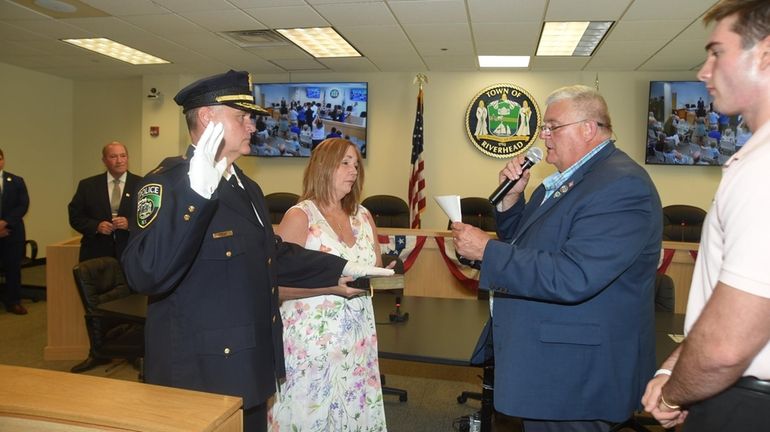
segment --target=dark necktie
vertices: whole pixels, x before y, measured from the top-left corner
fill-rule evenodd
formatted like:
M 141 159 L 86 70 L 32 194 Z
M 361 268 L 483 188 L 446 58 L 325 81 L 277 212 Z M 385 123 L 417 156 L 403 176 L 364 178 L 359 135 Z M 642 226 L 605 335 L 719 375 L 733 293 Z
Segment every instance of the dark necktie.
M 120 181 L 117 179 L 112 179 L 113 187 L 111 199 L 110 201 L 111 205 L 111 211 L 113 215 L 117 215 L 120 206 L 121 196 Z

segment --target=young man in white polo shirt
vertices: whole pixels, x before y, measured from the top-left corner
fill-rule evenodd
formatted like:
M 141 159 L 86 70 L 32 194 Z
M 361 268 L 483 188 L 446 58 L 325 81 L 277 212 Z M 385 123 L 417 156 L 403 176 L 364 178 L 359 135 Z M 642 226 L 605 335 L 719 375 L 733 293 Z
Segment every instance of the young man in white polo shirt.
M 666 361 L 648 385 L 643 401 L 644 406 L 668 429 L 684 421 L 684 431 L 751 431 L 766 430 L 770 421 L 770 249 L 770 231 L 767 227 L 767 216 L 770 211 L 770 87 L 770 3 L 766 0 L 722 0 L 706 14 L 704 21 L 717 23 L 706 45 L 707 59 L 698 76 L 706 85 L 713 98 L 716 110 L 731 115 L 741 114 L 754 134 L 742 149 L 731 157 L 724 166 L 723 176 L 705 223 L 689 297 L 685 326 L 686 340 Z

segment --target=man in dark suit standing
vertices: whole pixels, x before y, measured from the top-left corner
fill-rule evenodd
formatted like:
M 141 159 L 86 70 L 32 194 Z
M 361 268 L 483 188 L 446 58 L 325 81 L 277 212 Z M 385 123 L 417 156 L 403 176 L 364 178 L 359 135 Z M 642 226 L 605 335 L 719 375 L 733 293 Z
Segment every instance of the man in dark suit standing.
M 0 258 L 5 274 L 5 287 L 2 300 L 8 312 L 19 315 L 27 314 L 27 310 L 20 304 L 21 282 L 21 263 L 24 253 L 26 239 L 23 218 L 29 208 L 29 197 L 23 178 L 4 171 L 5 161 L 3 152 L 0 148 Z
M 653 373 L 655 364 L 653 287 L 662 239 L 662 212 L 657 190 L 645 170 L 613 145 L 611 121 L 605 100 L 595 89 L 584 86 L 571 86 L 556 90 L 549 96 L 540 135 L 547 149 L 547 161 L 559 170 L 545 179 L 526 203 L 523 193 L 530 174 L 521 170 L 522 157 L 510 161 L 500 173 L 500 180 L 520 179 L 496 209 L 499 242 L 473 226 L 453 223 L 457 251 L 466 258 L 482 261 L 479 287 L 489 290 L 493 302 L 491 328 L 495 364 L 494 403 L 497 411 L 523 418 L 524 431 L 608 431 L 614 423 L 628 419 L 637 408 L 646 381 Z
M 128 171 L 128 152 L 122 143 L 114 141 L 104 146 L 102 160 L 108 172 L 81 180 L 76 192 L 68 206 L 70 226 L 82 234 L 79 261 L 105 256 L 112 256 L 119 259 L 128 239 L 128 216 L 131 212 L 131 198 L 141 178 Z
M 339 275 L 392 274 L 392 270 L 379 269 L 354 264 L 332 255 L 308 250 L 274 236 L 262 189 L 233 163 L 241 156 L 250 153 L 250 136 L 257 129 L 251 120 L 251 114 L 266 115 L 266 111 L 254 104 L 248 72 L 229 72 L 200 80 L 181 90 L 173 100 L 183 107 L 192 142 L 185 156 L 168 158 L 144 178 L 136 194 L 136 215 L 131 217 L 131 235 L 122 259 L 129 285 L 139 292 L 150 295 L 145 331 L 146 348 L 145 377 L 149 383 L 243 397 L 244 431 L 265 431 L 267 426 L 267 401 L 275 391 L 277 381 L 285 376 L 281 318 L 279 311 L 278 286 L 306 288 L 335 286 L 345 281 Z

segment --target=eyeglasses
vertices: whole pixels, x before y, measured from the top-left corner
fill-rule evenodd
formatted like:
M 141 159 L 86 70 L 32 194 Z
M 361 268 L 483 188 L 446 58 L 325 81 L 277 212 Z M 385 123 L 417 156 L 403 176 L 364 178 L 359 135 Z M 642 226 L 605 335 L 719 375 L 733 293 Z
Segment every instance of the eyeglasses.
M 608 125 L 598 121 L 587 119 L 577 121 L 573 122 L 559 125 L 555 126 L 549 126 L 545 124 L 540 124 L 540 130 L 542 135 L 552 135 L 552 133 L 561 128 L 572 125 L 588 121 L 592 121 L 596 123 L 600 127 L 608 127 Z

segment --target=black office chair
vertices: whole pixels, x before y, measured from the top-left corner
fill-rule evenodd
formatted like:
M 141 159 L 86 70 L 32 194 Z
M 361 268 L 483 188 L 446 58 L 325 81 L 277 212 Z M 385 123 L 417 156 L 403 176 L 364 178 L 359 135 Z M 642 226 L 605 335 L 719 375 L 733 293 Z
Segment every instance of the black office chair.
M 297 204 L 299 197 L 297 194 L 285 192 L 277 192 L 266 195 L 265 199 L 268 209 L 270 215 L 271 223 L 275 225 L 280 223 L 284 215 L 288 209 Z
M 389 195 L 373 195 L 363 200 L 361 204 L 372 214 L 377 227 L 406 228 L 410 228 L 409 207 L 405 201 L 398 197 Z
M 128 360 L 136 366 L 144 356 L 144 324 L 136 319 L 124 318 L 102 313 L 97 308 L 100 304 L 128 296 L 132 294 L 127 284 L 120 263 L 114 257 L 100 257 L 81 262 L 73 268 L 73 274 L 84 309 L 86 326 L 90 342 L 89 357 L 81 363 L 72 367 L 71 372 L 78 373 L 86 371 L 101 364 L 107 363 L 116 358 Z
M 461 210 L 462 222 L 479 228 L 485 231 L 492 232 L 496 232 L 496 224 L 494 208 L 487 198 L 475 197 L 467 197 L 461 199 Z M 451 230 L 451 220 L 447 228 Z
M 703 224 L 706 216 L 706 211 L 697 207 L 686 205 L 670 205 L 663 208 L 663 240 L 699 243 Z

